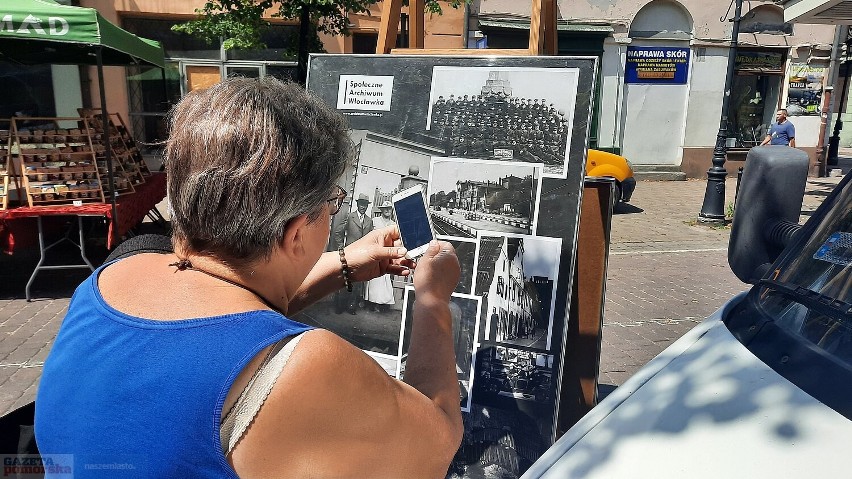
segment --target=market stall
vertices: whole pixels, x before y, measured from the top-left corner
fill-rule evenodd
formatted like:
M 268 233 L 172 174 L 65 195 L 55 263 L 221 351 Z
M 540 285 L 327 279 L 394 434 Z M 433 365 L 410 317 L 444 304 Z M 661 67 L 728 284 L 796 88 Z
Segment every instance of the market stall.
M 163 68 L 165 63 L 163 49 L 158 42 L 138 37 L 122 29 L 103 18 L 95 9 L 62 5 L 50 0 L 4 0 L 0 6 L 0 61 L 21 64 L 71 64 L 97 66 L 100 103 L 100 125 L 110 125 L 111 121 L 105 101 L 103 66 L 149 65 Z M 112 137 L 120 132 L 104 126 L 101 135 L 106 147 L 103 151 L 105 203 L 83 202 L 71 195 L 67 204 L 34 205 L 30 197 L 29 206 L 9 209 L 0 214 L 0 225 L 5 232 L 0 238 L 6 240 L 3 247 L 7 252 L 14 248 L 14 232 L 22 227 L 22 223 L 10 223 L 23 218 L 35 218 L 38 227 L 41 258 L 30 283 L 40 269 L 54 268 L 43 265 L 46 251 L 53 245 L 45 246 L 41 217 L 58 215 L 78 217 L 81 256 L 85 264 L 58 266 L 90 268 L 83 244 L 82 216 L 104 216 L 109 223 L 108 247 L 146 215 L 144 214 L 165 196 L 165 179 L 161 178 L 145 183 L 144 194 L 133 193 L 118 198 L 113 160 L 114 152 Z M 67 143 L 55 152 L 32 151 L 33 157 L 46 170 L 54 166 L 51 155 L 82 154 Z M 50 171 L 23 171 L 13 166 L 7 173 L 23 178 L 29 173 L 51 175 Z M 21 145 L 10 142 L 7 155 L 23 154 Z M 96 150 L 92 160 L 96 165 L 99 160 Z M 69 172 L 62 169 L 59 174 L 65 177 Z M 56 129 L 55 135 L 69 134 Z M 48 202 L 47 196 L 42 196 L 43 203 Z M 24 191 L 28 196 L 33 191 Z

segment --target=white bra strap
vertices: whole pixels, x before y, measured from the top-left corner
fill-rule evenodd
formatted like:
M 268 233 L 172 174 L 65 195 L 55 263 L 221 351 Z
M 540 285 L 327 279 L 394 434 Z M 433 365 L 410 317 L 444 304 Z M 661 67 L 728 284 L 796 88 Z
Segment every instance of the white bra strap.
M 281 372 L 288 361 L 293 351 L 303 336 L 303 332 L 276 343 L 270 353 L 271 357 L 267 363 L 261 365 L 249 384 L 241 394 L 234 406 L 225 417 L 220 426 L 221 447 L 226 456 L 231 453 L 233 449 L 255 417 L 268 396 Z

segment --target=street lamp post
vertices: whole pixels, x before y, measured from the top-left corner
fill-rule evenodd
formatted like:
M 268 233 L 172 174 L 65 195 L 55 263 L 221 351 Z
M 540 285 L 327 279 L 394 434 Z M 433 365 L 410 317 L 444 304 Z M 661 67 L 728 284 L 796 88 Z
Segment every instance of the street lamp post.
M 836 119 L 832 135 L 829 139 L 829 146 L 826 158 L 827 165 L 835 166 L 838 164 L 838 160 L 840 136 L 840 132 L 843 127 L 843 123 L 841 119 L 841 115 L 844 110 L 846 102 L 846 97 L 848 92 L 849 74 L 849 65 L 848 61 L 838 62 L 838 71 L 844 65 L 844 80 L 838 107 Z M 846 48 L 846 57 L 849 58 L 850 47 L 852 47 L 852 31 L 849 26 L 846 26 L 846 36 L 845 40 Z
M 729 51 L 722 106 L 720 125 L 713 153 L 712 166 L 708 171 L 707 183 L 702 208 L 699 214 L 699 221 L 703 222 L 720 223 L 725 221 L 724 205 L 725 193 L 725 180 L 728 173 L 724 167 L 727 151 L 728 121 L 730 106 L 730 100 L 734 74 L 737 50 L 739 28 L 741 16 L 742 0 L 735 0 L 735 11 L 733 21 L 731 44 Z

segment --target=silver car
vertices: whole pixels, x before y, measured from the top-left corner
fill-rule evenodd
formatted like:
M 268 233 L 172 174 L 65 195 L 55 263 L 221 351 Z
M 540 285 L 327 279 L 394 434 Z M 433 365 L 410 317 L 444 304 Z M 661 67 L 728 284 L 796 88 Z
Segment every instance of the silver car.
M 848 175 L 802 228 L 794 223 L 799 215 L 807 165 L 791 147 L 762 147 L 751 150 L 746 165 L 732 231 L 729 259 L 736 276 L 755 285 L 750 290 L 729 300 L 723 307 L 668 348 L 607 397 L 554 444 L 522 477 L 527 478 L 813 478 L 852 477 L 852 236 L 852 186 Z

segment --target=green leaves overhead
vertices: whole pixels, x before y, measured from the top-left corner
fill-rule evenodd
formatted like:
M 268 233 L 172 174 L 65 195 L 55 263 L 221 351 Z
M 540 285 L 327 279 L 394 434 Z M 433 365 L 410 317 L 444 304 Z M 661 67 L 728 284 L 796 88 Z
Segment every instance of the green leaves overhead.
M 211 44 L 217 44 L 222 39 L 224 49 L 255 49 L 266 48 L 261 39 L 262 32 L 270 24 L 263 16 L 294 21 L 299 21 L 302 9 L 306 7 L 310 13 L 310 21 L 316 31 L 333 35 L 348 33 L 349 14 L 368 14 L 370 7 L 378 2 L 377 0 L 208 0 L 203 8 L 195 10 L 199 18 L 171 27 L 175 31 L 185 33 L 202 39 Z M 441 4 L 455 8 L 459 8 L 473 0 L 451 0 L 440 3 L 436 0 L 427 0 L 424 9 L 429 13 L 442 14 Z

